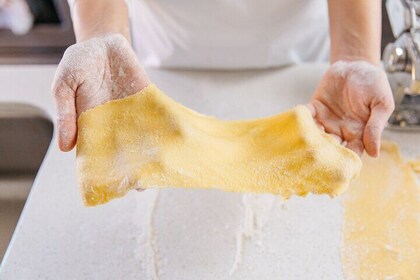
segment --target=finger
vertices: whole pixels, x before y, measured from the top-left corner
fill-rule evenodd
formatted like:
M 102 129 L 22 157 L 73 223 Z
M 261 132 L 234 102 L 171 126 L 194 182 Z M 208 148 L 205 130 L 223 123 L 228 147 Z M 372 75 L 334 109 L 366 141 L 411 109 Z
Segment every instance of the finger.
M 328 135 L 332 136 L 332 138 L 336 140 L 338 144 L 340 144 L 344 141 L 337 135 L 335 134 L 330 134 Z
M 321 131 L 325 132 L 325 128 L 316 118 L 316 110 L 314 106 L 310 103 L 306 104 L 305 106 L 310 112 L 317 126 Z
M 305 105 L 307 109 L 311 112 L 312 117 L 315 118 L 316 116 L 316 110 L 313 104 L 309 103 Z
M 359 155 L 360 156 L 362 155 L 364 148 L 363 149 L 363 144 L 361 140 L 351 140 L 353 141 L 349 141 L 346 145 L 347 148 L 353 151 Z
M 333 112 L 326 106 L 320 102 L 316 100 L 312 101 L 310 105 L 311 105 L 315 108 L 316 114 L 315 118 L 317 122 L 324 126 L 324 129 L 326 133 L 338 135 L 340 137 L 344 137 L 341 133 L 340 124 L 341 120 L 339 116 L 338 116 Z
M 73 90 L 68 86 L 68 84 L 61 79 L 57 79 L 53 84 L 52 91 L 55 98 L 57 111 L 58 141 L 59 147 L 61 151 L 68 151 L 72 150 L 75 145 L 76 141 L 77 133 L 77 119 L 76 115 L 75 98 L 75 94 Z
M 376 158 L 379 154 L 382 133 L 386 125 L 388 119 L 391 113 L 386 106 L 377 106 L 372 109 L 370 116 L 364 130 L 363 137 L 363 143 L 366 150 L 369 155 Z
M 318 120 L 314 119 L 314 121 L 317 126 L 321 131 L 325 132 L 325 128 Z

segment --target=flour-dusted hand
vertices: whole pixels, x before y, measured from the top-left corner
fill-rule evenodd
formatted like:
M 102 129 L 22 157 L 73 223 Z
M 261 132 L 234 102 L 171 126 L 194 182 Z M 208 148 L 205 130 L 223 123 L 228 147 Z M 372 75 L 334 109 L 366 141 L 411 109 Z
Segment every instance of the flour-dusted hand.
M 71 46 L 66 50 L 57 70 L 52 87 L 52 91 L 55 97 L 57 107 L 58 119 L 58 140 L 60 149 L 64 151 L 70 151 L 75 145 L 77 137 L 77 118 L 82 112 L 111 100 L 120 99 L 136 93 L 148 85 L 150 81 L 146 73 L 140 64 L 132 48 L 127 40 L 124 36 L 117 34 L 110 34 L 91 39 Z
M 345 142 L 347 147 L 360 154 L 365 150 L 371 156 L 377 157 L 379 152 L 381 136 L 388 119 L 394 108 L 393 96 L 387 78 L 386 73 L 379 67 L 364 61 L 338 61 L 330 66 L 320 83 L 308 107 L 312 112 L 315 119 L 328 133 L 337 135 Z

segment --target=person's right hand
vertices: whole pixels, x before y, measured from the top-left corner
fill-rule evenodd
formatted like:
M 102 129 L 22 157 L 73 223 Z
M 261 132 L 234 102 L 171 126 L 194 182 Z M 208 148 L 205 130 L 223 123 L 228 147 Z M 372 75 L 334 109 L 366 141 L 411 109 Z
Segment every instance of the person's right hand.
M 91 39 L 71 46 L 65 52 L 56 72 L 52 87 L 52 91 L 56 101 L 58 117 L 58 140 L 59 146 L 62 151 L 70 151 L 75 146 L 77 137 L 77 118 L 82 112 L 111 100 L 120 99 L 136 93 L 148 85 L 150 81 L 144 70 L 141 66 L 132 48 L 127 40 L 124 36 L 117 34 L 110 34 Z

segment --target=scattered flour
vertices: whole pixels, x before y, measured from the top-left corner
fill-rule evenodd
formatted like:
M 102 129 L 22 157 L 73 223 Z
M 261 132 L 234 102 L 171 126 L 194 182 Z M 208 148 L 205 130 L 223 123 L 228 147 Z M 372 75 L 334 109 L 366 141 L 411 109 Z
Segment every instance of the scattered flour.
M 265 251 L 266 249 L 263 242 L 264 236 L 264 228 L 267 224 L 271 214 L 274 205 L 276 201 L 279 201 L 279 197 L 272 195 L 250 194 L 244 194 L 242 197 L 244 215 L 243 226 L 238 230 L 236 238 L 236 251 L 234 260 L 229 274 L 232 275 L 237 271 L 242 263 L 245 249 L 248 243 L 253 242 L 262 250 Z
M 156 189 L 141 194 L 142 198 L 137 202 L 133 217 L 133 222 L 138 223 L 139 228 L 138 232 L 142 233 L 137 236 L 137 242 L 139 245 L 136 250 L 136 256 L 139 260 L 142 272 L 147 275 L 144 275 L 145 279 L 159 280 L 163 274 L 161 268 L 163 263 L 160 255 L 157 236 L 155 228 L 156 211 L 159 205 L 160 190 Z M 142 219 L 139 224 L 138 218 L 146 215 L 147 219 Z M 148 198 L 144 200 L 144 196 L 149 196 Z
M 151 265 L 152 270 L 152 274 L 153 280 L 157 280 L 160 278 L 159 275 L 159 249 L 157 245 L 157 241 L 156 237 L 154 224 L 156 208 L 157 208 L 159 200 L 159 188 L 156 192 L 155 198 L 152 203 L 150 212 L 149 217 L 149 242 L 151 259 L 152 267 Z

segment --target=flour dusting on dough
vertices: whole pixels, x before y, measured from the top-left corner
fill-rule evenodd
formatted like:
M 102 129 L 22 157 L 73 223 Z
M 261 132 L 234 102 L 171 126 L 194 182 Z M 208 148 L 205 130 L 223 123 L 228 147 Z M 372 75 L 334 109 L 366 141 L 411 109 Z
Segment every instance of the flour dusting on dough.
M 269 193 L 287 198 L 293 195 L 305 196 L 310 193 L 335 196 L 345 191 L 351 179 L 357 175 L 361 166 L 360 158 L 354 152 L 341 146 L 329 135 L 318 129 L 308 109 L 302 105 L 286 112 L 265 119 L 234 121 L 225 121 L 202 115 L 187 108 L 169 98 L 155 86 L 151 84 L 138 93 L 129 97 L 104 104 L 82 114 L 78 121 L 77 161 L 79 182 L 87 205 L 94 206 L 125 195 L 129 190 L 138 188 L 136 182 L 140 177 L 143 189 L 168 186 L 187 188 L 217 188 L 226 191 L 248 193 Z M 121 188 L 119 182 L 127 176 L 129 184 Z M 95 187 L 96 192 L 91 190 L 91 186 Z
M 415 159 L 417 160 L 409 160 L 408 162 L 410 166 L 413 170 L 416 173 L 420 175 L 420 159 Z

